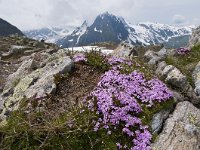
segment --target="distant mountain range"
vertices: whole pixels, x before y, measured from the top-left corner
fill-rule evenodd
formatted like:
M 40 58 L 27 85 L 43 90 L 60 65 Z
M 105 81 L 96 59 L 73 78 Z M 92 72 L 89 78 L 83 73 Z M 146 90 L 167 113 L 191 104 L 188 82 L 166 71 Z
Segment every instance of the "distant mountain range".
M 86 21 L 79 27 L 73 30 L 75 31 L 69 30 L 72 32 L 64 32 L 67 34 L 60 34 L 52 28 L 45 28 L 37 30 L 28 31 L 24 32 L 28 37 L 36 39 L 43 39 L 49 42 L 53 42 L 57 44 L 62 47 L 67 47 L 82 46 L 89 45 L 100 42 L 110 42 L 119 43 L 122 41 L 126 41 L 132 44 L 137 45 L 143 45 L 158 44 L 163 43 L 169 47 L 177 47 L 184 46 L 189 42 L 189 37 L 192 33 L 192 29 L 195 27 L 178 27 L 165 24 L 155 23 L 141 23 L 133 25 L 125 20 L 124 18 L 116 16 L 107 12 L 97 16 L 92 25 L 88 25 Z M 64 30 L 68 30 L 67 28 Z
M 57 27 L 48 27 L 39 29 L 27 30 L 29 31 L 24 31 L 24 33 L 27 37 L 38 40 L 42 40 L 42 39 L 46 41 L 47 42 L 52 43 L 56 43 L 56 41 L 65 37 L 71 34 L 76 28 L 77 27 L 71 26 L 67 26 L 63 28 Z
M 0 36 L 9 36 L 14 34 L 18 34 L 19 36 L 23 36 L 22 30 L 21 32 L 17 27 L 16 27 L 12 25 L 6 21 L 0 18 Z

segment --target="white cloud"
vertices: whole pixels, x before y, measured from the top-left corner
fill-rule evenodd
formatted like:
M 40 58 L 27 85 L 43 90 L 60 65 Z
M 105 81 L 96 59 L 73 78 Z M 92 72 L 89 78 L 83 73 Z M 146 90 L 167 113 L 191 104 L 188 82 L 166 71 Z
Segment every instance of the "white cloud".
M 173 22 L 176 24 L 181 25 L 186 23 L 186 21 L 187 21 L 185 16 L 177 14 L 176 13 L 173 17 Z
M 193 18 L 192 24 L 193 23 L 195 25 L 200 25 L 200 19 L 198 18 Z
M 191 18 L 199 18 L 200 10 L 199 8 L 200 4 L 200 0 L 175 0 L 177 1 L 171 0 L 166 1 L 154 0 L 31 0 L 0 0 L 0 17 L 10 22 L 18 27 L 23 30 L 27 29 L 43 27 L 44 26 L 62 26 L 70 24 L 71 25 L 79 25 L 85 20 L 92 22 L 97 15 L 103 12 L 107 11 L 117 15 L 122 16 L 129 21 L 133 23 L 148 21 L 156 22 L 167 23 L 171 24 L 184 22 L 184 17 L 188 19 L 188 23 L 192 23 L 195 21 Z M 181 16 L 174 16 L 175 14 L 181 14 Z M 175 18 L 172 21 L 172 15 Z

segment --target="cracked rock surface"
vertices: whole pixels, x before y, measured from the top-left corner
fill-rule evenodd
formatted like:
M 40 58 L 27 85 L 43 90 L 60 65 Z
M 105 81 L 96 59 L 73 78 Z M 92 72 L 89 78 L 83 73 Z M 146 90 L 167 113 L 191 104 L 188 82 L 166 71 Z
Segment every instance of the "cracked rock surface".
M 177 104 L 176 108 L 171 117 L 167 119 L 167 120 L 161 133 L 157 138 L 155 142 L 152 146 L 154 150 L 196 150 L 200 149 L 200 110 L 198 109 L 189 102 L 188 101 L 184 101 Z

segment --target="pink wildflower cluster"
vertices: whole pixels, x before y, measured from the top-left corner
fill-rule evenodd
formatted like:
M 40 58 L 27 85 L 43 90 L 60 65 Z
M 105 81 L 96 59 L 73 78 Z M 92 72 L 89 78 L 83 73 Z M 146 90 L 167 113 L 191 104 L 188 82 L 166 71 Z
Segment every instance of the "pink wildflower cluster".
M 73 56 L 74 63 L 75 62 L 87 61 L 87 59 L 84 54 L 80 53 Z
M 96 113 L 100 116 L 94 128 L 94 132 L 98 130 L 102 127 L 108 131 L 108 135 L 112 134 L 111 130 L 119 130 L 118 127 L 122 125 L 122 128 L 120 128 L 124 134 L 128 136 L 131 141 L 131 147 L 126 146 L 121 143 L 117 142 L 116 145 L 119 149 L 144 150 L 150 150 L 150 144 L 152 136 L 148 130 L 147 126 L 143 125 L 141 119 L 137 117 L 143 111 L 141 106 L 145 105 L 148 107 L 152 107 L 156 103 L 162 102 L 167 100 L 172 97 L 172 92 L 168 90 L 168 89 L 164 83 L 157 79 L 146 80 L 142 72 L 134 71 L 128 75 L 120 73 L 120 71 L 115 68 L 108 71 L 102 76 L 100 81 L 95 89 L 91 92 L 90 96 L 93 97 L 93 101 L 90 101 L 88 105 L 89 109 L 98 111 Z M 114 66 L 116 62 L 124 63 L 124 61 L 120 59 L 116 59 L 112 60 L 111 59 L 107 61 Z M 96 106 L 96 109 L 92 108 Z
M 183 47 L 176 49 L 177 53 L 177 54 L 182 55 L 183 55 L 187 54 L 190 50 L 188 48 L 184 48 Z

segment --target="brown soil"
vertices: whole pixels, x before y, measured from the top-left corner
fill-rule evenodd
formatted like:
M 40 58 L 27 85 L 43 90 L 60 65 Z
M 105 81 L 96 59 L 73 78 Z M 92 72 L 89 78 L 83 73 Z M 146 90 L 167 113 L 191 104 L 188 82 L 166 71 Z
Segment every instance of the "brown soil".
M 55 94 L 50 97 L 51 98 L 44 100 L 46 101 L 44 104 L 46 108 L 45 114 L 43 114 L 47 116 L 45 118 L 53 119 L 58 117 L 67 112 L 71 109 L 75 108 L 84 98 L 86 96 L 94 89 L 98 82 L 102 73 L 96 70 L 91 67 L 86 65 L 77 64 L 76 63 L 74 72 L 72 73 L 66 78 L 60 81 L 60 82 L 57 86 L 57 90 Z

